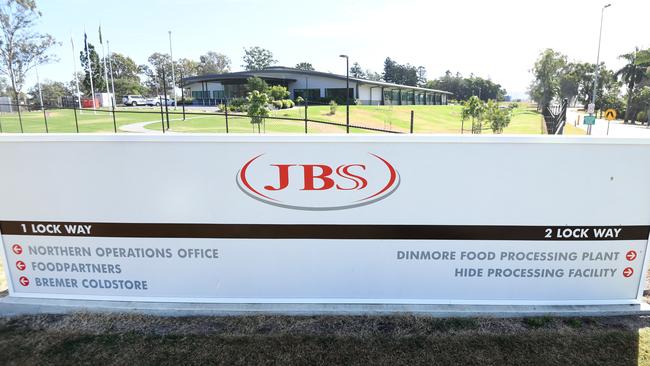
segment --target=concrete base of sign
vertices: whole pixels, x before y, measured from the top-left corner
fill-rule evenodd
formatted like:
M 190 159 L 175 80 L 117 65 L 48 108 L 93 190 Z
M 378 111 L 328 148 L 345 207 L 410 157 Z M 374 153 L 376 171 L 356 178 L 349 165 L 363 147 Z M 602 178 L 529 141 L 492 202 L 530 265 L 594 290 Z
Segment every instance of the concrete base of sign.
M 551 305 L 540 306 L 518 305 L 439 305 L 387 304 L 383 305 L 371 304 L 217 304 L 195 303 L 167 303 L 145 302 L 73 300 L 20 298 L 8 296 L 0 297 L 0 316 L 12 316 L 38 314 L 63 314 L 79 312 L 114 313 L 124 313 L 169 316 L 222 316 L 267 314 L 284 315 L 389 315 L 404 314 L 437 317 L 527 317 L 551 315 L 556 316 L 603 316 L 650 315 L 650 304 L 630 305 Z

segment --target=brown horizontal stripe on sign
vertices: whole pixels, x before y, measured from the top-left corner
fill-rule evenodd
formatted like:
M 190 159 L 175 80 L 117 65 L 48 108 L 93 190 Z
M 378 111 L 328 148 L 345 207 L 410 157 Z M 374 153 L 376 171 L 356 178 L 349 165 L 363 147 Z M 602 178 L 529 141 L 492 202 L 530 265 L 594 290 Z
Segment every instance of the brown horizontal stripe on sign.
M 191 238 L 272 239 L 330 239 L 425 240 L 540 240 L 544 241 L 569 240 L 647 240 L 650 230 L 650 226 L 507 226 L 481 225 L 390 225 L 368 224 L 200 224 L 178 223 L 115 223 L 69 222 L 1 221 L 0 230 L 4 235 L 78 236 L 101 237 L 126 237 Z M 594 237 L 580 238 L 554 237 L 558 229 L 586 229 L 591 234 L 596 229 L 608 229 L 622 229 L 617 238 L 598 238 Z M 68 234 L 63 229 L 64 225 L 92 225 L 91 234 Z M 31 233 L 31 225 L 59 225 L 63 233 Z M 553 237 L 547 238 L 548 229 L 552 229 Z M 28 228 L 27 232 L 23 232 L 23 225 Z

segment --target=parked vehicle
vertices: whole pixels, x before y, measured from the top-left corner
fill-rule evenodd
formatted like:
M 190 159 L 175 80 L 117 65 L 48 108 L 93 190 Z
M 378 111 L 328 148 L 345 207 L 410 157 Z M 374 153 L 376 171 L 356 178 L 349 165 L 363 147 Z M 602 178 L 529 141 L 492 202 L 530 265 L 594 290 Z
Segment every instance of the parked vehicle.
M 147 99 L 145 98 L 141 95 L 127 95 L 123 96 L 122 101 L 125 106 L 142 106 L 147 105 Z
M 175 99 L 169 98 L 167 98 L 163 96 L 158 96 L 151 98 L 147 99 L 147 105 L 152 106 L 158 106 L 163 105 L 172 106 L 176 106 L 176 102 Z

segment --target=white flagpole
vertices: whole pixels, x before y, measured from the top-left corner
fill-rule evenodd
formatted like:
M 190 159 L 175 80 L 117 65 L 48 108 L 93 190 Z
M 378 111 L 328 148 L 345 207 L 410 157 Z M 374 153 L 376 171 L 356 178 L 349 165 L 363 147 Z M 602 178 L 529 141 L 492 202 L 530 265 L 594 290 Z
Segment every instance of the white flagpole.
M 112 92 L 112 105 L 114 108 L 115 104 L 115 97 L 114 80 L 112 66 L 112 56 L 110 50 L 110 44 L 108 39 L 107 42 L 107 47 L 109 70 L 111 82 Z
M 71 35 L 71 43 L 72 49 L 73 59 L 74 77 L 76 85 L 76 93 L 78 101 L 78 105 L 80 110 L 82 109 L 81 100 L 81 96 L 79 88 L 79 83 L 76 66 L 76 56 L 73 39 Z
M 101 26 L 100 24 L 99 31 L 100 39 L 100 43 L 102 47 L 102 54 L 104 66 L 104 75 L 106 88 L 106 92 L 110 95 L 110 92 L 108 80 L 108 73 L 106 59 L 105 51 L 103 43 L 103 40 L 101 36 Z
M 89 70 L 89 75 L 91 90 L 91 96 L 94 113 L 96 114 L 95 96 L 94 89 L 93 81 L 92 66 L 90 55 L 90 51 L 88 47 L 87 40 L 87 35 L 85 29 L 84 30 L 84 42 L 85 50 L 87 58 Z
M 172 50 L 171 30 L 168 31 L 169 37 L 170 54 L 172 73 L 172 98 L 176 99 L 175 89 L 176 87 L 175 75 L 174 62 Z M 174 110 L 176 110 L 176 106 L 177 104 L 175 101 L 174 106 Z

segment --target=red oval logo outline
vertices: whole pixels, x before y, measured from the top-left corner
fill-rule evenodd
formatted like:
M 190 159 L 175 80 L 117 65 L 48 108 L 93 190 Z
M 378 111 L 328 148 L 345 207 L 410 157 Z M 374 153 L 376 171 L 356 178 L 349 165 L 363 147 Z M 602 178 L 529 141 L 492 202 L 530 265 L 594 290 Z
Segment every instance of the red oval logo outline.
M 247 174 L 253 162 L 264 155 L 264 153 L 253 157 L 245 163 L 236 175 L 237 184 L 244 193 L 259 201 L 276 206 L 285 208 L 301 210 L 339 210 L 353 208 L 363 206 L 377 202 L 391 195 L 399 187 L 400 181 L 400 176 L 397 170 L 385 159 L 376 154 L 368 153 L 379 160 L 388 170 L 389 174 L 389 178 L 386 184 L 378 191 L 368 196 L 354 201 L 349 204 L 333 206 L 302 206 L 285 203 L 277 199 L 264 194 L 255 188 L 249 181 Z

